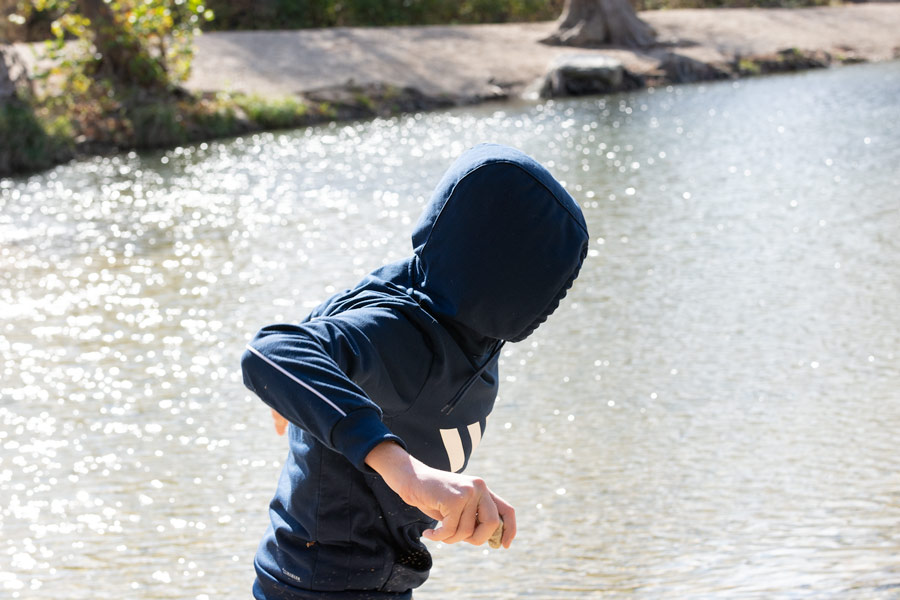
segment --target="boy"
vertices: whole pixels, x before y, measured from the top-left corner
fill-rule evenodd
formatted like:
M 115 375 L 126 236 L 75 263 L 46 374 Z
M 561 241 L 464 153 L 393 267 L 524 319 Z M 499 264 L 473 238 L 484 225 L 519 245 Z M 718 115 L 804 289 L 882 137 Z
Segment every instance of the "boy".
M 271 523 L 255 556 L 257 579 L 252 590 L 256 599 L 406 599 L 426 580 L 432 560 L 420 537 L 451 543 L 483 544 L 503 524 L 502 544 L 508 548 L 516 532 L 514 509 L 477 478 L 460 475 L 484 432 L 498 389 L 497 359 L 504 343 L 522 341 L 556 308 L 577 275 L 587 250 L 588 232 L 578 205 L 544 167 L 518 150 L 485 143 L 465 152 L 443 176 L 413 233 L 413 257 L 377 269 L 354 288 L 332 296 L 298 325 L 280 324 L 263 328 L 242 354 L 244 384 L 273 409 L 277 428 L 282 416 L 289 422 L 290 451 L 269 509 Z

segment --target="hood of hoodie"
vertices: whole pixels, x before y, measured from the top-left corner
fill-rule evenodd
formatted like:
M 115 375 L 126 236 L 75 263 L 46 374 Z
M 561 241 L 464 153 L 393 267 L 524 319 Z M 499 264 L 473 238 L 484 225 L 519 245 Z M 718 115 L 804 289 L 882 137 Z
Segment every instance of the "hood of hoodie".
M 439 320 L 454 327 L 460 335 L 481 340 L 521 341 L 533 332 L 557 307 L 576 277 L 587 252 L 589 236 L 581 210 L 572 197 L 546 169 L 533 159 L 516 149 L 494 144 L 483 144 L 469 150 L 459 157 L 443 176 L 412 235 L 414 252 L 410 275 L 418 302 Z

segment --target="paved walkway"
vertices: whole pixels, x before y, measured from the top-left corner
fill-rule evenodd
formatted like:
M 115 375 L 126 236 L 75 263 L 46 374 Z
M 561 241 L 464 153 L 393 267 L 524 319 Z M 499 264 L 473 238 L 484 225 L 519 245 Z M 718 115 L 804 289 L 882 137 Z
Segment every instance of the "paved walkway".
M 204 34 L 198 38 L 193 73 L 187 87 L 196 90 L 225 90 L 272 95 L 284 95 L 346 85 L 350 81 L 357 84 L 385 83 L 416 88 L 427 94 L 471 97 L 490 96 L 502 88 L 518 91 L 540 76 L 555 56 L 572 52 L 605 53 L 621 59 L 631 71 L 644 72 L 658 64 L 653 54 L 616 50 L 586 50 L 547 46 L 538 42 L 554 28 L 554 23 L 526 24 L 371 28 L 340 28 L 320 30 L 224 32 Z M 867 60 L 883 60 L 900 57 L 900 3 L 876 3 L 803 9 L 704 9 L 651 11 L 640 14 L 658 33 L 660 40 L 671 45 L 667 49 L 706 62 L 731 60 L 737 55 L 764 54 L 791 47 L 856 55 Z

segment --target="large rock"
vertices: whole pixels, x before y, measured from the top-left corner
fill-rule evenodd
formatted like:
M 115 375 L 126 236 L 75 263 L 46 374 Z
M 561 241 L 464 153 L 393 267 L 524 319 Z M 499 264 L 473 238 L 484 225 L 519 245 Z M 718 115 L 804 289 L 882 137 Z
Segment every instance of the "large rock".
M 731 74 L 728 69 L 717 64 L 705 62 L 685 55 L 673 52 L 667 52 L 661 57 L 658 69 L 664 74 L 664 82 L 669 83 L 689 83 L 722 79 L 729 78 Z
M 543 80 L 540 96 L 544 98 L 608 93 L 636 87 L 634 79 L 625 69 L 621 61 L 601 54 L 574 54 L 560 56 L 551 65 Z

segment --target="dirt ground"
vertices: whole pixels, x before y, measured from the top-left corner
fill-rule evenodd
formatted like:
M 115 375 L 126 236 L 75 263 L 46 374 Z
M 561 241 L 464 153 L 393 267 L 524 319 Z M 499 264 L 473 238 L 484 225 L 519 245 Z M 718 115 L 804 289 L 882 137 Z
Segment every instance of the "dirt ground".
M 866 4 L 800 9 L 703 9 L 650 11 L 639 14 L 657 31 L 661 47 L 649 52 L 633 52 L 615 49 L 577 49 L 544 45 L 538 41 L 555 28 L 553 23 L 373 28 L 340 28 L 323 30 L 222 32 L 204 34 L 197 39 L 193 73 L 186 86 L 191 90 L 248 92 L 268 96 L 295 94 L 348 85 L 384 84 L 415 88 L 428 95 L 476 99 L 520 92 L 544 73 L 558 55 L 576 53 L 603 53 L 620 59 L 631 72 L 644 73 L 657 67 L 661 53 L 674 52 L 705 63 L 734 61 L 735 57 L 773 53 L 784 48 L 820 51 L 872 61 L 900 58 L 900 3 L 872 3 Z

